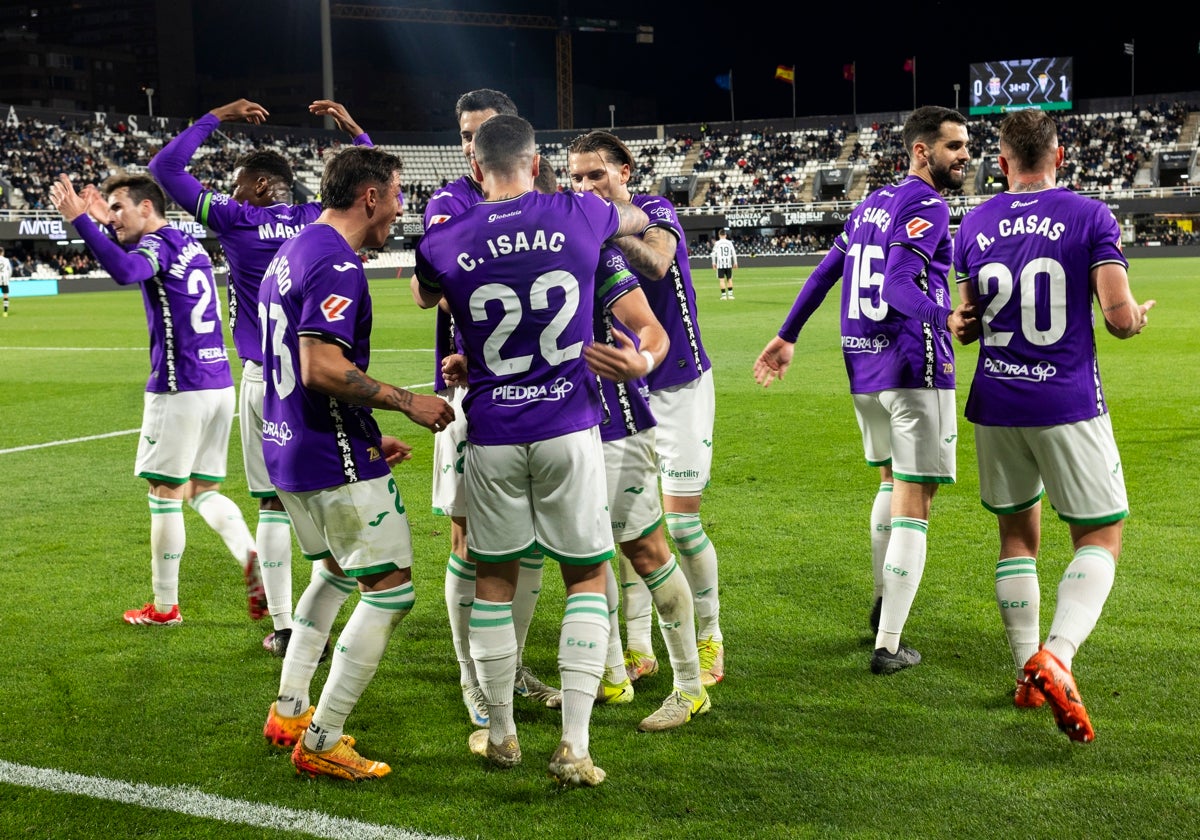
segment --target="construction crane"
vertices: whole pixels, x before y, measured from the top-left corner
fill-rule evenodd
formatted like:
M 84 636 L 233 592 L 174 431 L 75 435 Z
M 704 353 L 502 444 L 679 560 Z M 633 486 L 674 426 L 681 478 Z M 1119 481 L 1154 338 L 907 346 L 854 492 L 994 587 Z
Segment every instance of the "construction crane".
M 558 129 L 574 129 L 573 110 L 572 31 L 628 33 L 634 34 L 637 43 L 653 44 L 653 26 L 631 25 L 615 20 L 561 17 L 557 19 L 544 15 L 461 11 L 343 3 L 335 3 L 330 6 L 330 17 L 344 19 L 414 23 L 443 24 L 550 30 L 555 32 L 557 81 Z

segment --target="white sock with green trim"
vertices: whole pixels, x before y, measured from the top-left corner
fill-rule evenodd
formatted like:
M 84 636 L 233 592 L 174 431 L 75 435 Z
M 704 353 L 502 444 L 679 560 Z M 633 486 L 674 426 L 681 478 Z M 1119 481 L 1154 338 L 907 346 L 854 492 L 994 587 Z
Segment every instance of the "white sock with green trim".
M 667 648 L 672 668 L 674 687 L 696 697 L 701 693 L 700 669 L 690 589 L 673 554 L 667 563 L 645 578 L 659 615 L 659 627 Z
M 292 534 L 291 521 L 287 512 L 261 508 L 254 539 L 258 554 L 262 581 L 274 630 L 290 629 L 292 625 L 292 575 L 291 570 L 292 548 Z
M 181 559 L 186 546 L 186 535 L 182 500 L 162 498 L 149 494 L 148 499 L 150 514 L 150 539 L 153 598 L 156 612 L 167 613 L 178 603 L 179 573 Z
M 221 538 L 244 572 L 251 552 L 256 547 L 241 510 L 231 499 L 216 491 L 207 491 L 194 496 L 188 503 Z
M 327 679 L 305 740 L 309 749 L 324 750 L 332 748 L 343 734 L 345 722 L 374 676 L 395 628 L 411 610 L 415 602 L 415 590 L 411 582 L 382 591 L 363 592 L 338 639 Z
M 518 667 L 523 661 L 523 653 L 542 585 L 544 557 L 540 551 L 535 549 L 520 559 L 518 575 L 513 601 L 513 620 L 518 649 L 517 656 Z
M 475 595 L 476 564 L 452 552 L 449 556 L 445 574 L 444 595 L 455 654 L 460 670 L 460 685 L 477 684 L 474 662 L 471 658 L 469 642 L 469 623 Z
M 560 635 L 558 658 L 563 697 L 562 712 L 563 731 L 562 738 L 572 749 L 573 754 L 580 756 L 588 753 L 590 718 L 603 671 L 610 627 L 606 596 L 598 593 L 577 593 L 567 597 Z
M 873 502 L 870 519 L 870 530 L 873 586 L 872 605 L 883 593 L 883 573 L 884 563 L 891 532 L 891 507 L 893 482 L 881 482 Z
M 624 655 L 619 628 L 619 609 L 620 593 L 612 562 L 606 564 L 606 598 L 609 622 L 609 631 L 603 679 L 612 684 L 623 684 L 629 678 L 624 663 Z
M 883 647 L 893 654 L 898 650 L 901 635 L 922 577 L 926 558 L 928 521 L 909 517 L 894 517 L 884 567 L 884 587 L 880 624 L 875 643 L 876 649 Z
M 677 548 L 680 565 L 689 583 L 693 596 L 698 639 L 712 639 L 719 642 L 724 641 L 719 622 L 720 610 L 718 580 L 718 564 L 716 551 L 704 530 L 699 514 L 687 514 L 667 513 L 665 518 L 668 531 Z
M 1101 546 L 1088 545 L 1078 549 L 1059 583 L 1055 613 L 1045 646 L 1069 671 L 1072 667 L 1073 656 L 1095 627 L 1114 582 L 1116 562 L 1112 554 Z
M 621 598 L 620 611 L 624 620 L 627 648 L 646 654 L 653 654 L 652 623 L 653 600 L 650 592 L 642 578 L 634 570 L 630 561 L 623 553 L 619 553 Z M 689 588 L 689 601 L 691 597 Z
M 1010 647 L 1018 679 L 1023 679 L 1023 666 L 1038 649 L 1040 637 L 1040 592 L 1035 557 L 1005 557 L 998 561 L 995 568 L 995 596 Z
M 490 739 L 495 743 L 501 743 L 504 737 L 516 733 L 513 711 L 513 699 L 517 653 L 517 646 L 511 602 L 492 602 L 476 598 L 472 607 L 469 625 L 470 652 L 474 662 L 479 683 L 488 705 L 491 734 Z

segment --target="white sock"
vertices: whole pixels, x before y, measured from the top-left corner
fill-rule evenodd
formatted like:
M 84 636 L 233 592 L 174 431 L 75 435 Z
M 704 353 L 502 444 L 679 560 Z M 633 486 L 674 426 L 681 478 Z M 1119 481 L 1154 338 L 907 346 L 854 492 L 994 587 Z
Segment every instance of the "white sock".
M 624 619 L 627 648 L 652 655 L 654 650 L 651 636 L 653 599 L 643 579 L 637 574 L 628 558 L 621 552 L 619 556 L 620 568 L 621 603 L 620 609 Z
M 206 491 L 195 496 L 189 500 L 189 504 L 221 538 L 244 572 L 249 560 L 250 552 L 256 548 L 240 508 L 231 499 L 216 491 Z
M 1059 584 L 1055 612 L 1045 646 L 1069 671 L 1072 667 L 1073 656 L 1095 627 L 1111 589 L 1115 578 L 1115 560 L 1109 551 L 1099 546 L 1083 546 L 1077 550 L 1072 561 L 1067 567 Z
M 411 582 L 383 591 L 363 592 L 338 639 L 328 676 L 309 729 L 304 737 L 307 748 L 321 751 L 331 749 L 342 736 L 346 720 L 375 674 L 394 629 L 411 610 L 415 602 L 415 591 Z
M 469 624 L 475 589 L 476 567 L 474 563 L 464 559 L 452 552 L 449 556 L 445 575 L 444 596 L 448 614 L 453 646 L 460 670 L 460 685 L 477 685 L 475 670 L 469 647 Z
M 296 604 L 292 633 L 282 667 L 278 695 L 281 710 L 287 705 L 292 710 L 282 712 L 292 716 L 303 714 L 310 705 L 310 685 L 336 617 L 349 595 L 358 588 L 350 579 L 340 577 L 330 572 L 319 561 L 313 563 L 310 582 Z
M 274 629 L 278 631 L 292 628 L 292 575 L 291 570 L 292 548 L 292 534 L 290 517 L 286 511 L 261 509 L 254 539 L 259 559 L 261 576 Z
M 891 509 L 893 482 L 882 482 L 873 501 L 870 518 L 872 571 L 873 575 L 873 590 L 872 603 L 883 595 L 883 567 L 891 532 Z
M 476 598 L 472 607 L 469 630 L 470 652 L 475 664 L 476 674 L 488 706 L 491 733 L 489 737 L 493 743 L 501 743 L 506 736 L 517 734 L 513 712 L 513 702 L 517 649 L 511 602 L 491 602 Z
M 893 654 L 898 650 L 901 635 L 921 580 L 926 558 L 928 520 L 905 517 L 895 517 L 892 521 L 892 530 L 884 566 L 885 576 L 880 623 L 875 644 L 876 649 L 883 647 Z
M 701 693 L 700 668 L 693 616 L 693 606 L 690 590 L 673 554 L 667 563 L 647 576 L 645 580 L 659 614 L 659 627 L 667 648 L 673 672 L 673 686 L 693 696 L 697 696 Z
M 148 494 L 151 524 L 150 533 L 150 545 L 152 556 L 152 588 L 156 612 L 168 613 L 178 602 L 179 572 L 181 560 L 186 544 L 185 524 L 182 510 L 183 500 L 160 498 Z
M 676 546 L 681 567 L 689 583 L 693 596 L 698 639 L 711 639 L 718 642 L 724 641 L 719 622 L 720 605 L 719 600 L 717 554 L 703 528 L 699 514 L 684 514 L 668 513 L 665 517 L 669 533 Z
M 578 593 L 567 597 L 560 635 L 558 661 L 561 679 L 563 700 L 562 709 L 563 733 L 562 738 L 571 748 L 573 754 L 579 756 L 588 755 L 590 718 L 604 668 L 604 661 L 610 629 L 606 596 L 596 593 Z
M 997 562 L 995 570 L 995 595 L 1012 654 L 1018 679 L 1022 679 L 1024 663 L 1038 650 L 1040 636 L 1040 592 L 1035 557 L 1011 557 L 1001 559 Z
M 517 661 L 518 667 L 523 661 L 523 652 L 542 585 L 544 558 L 540 551 L 534 550 L 529 554 L 520 558 L 518 575 L 513 602 L 513 620 L 518 649 Z
M 606 650 L 604 679 L 611 684 L 622 684 L 628 679 L 619 629 L 619 602 L 620 598 L 615 573 L 611 562 L 606 564 L 606 598 L 609 622 L 608 644 Z

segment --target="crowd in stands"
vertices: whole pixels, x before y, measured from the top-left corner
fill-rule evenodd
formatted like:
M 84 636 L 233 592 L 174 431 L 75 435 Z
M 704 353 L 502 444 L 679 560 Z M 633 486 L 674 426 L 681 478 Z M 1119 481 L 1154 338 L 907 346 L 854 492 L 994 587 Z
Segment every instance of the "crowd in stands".
M 637 163 L 630 185 L 635 192 L 655 192 L 660 188 L 663 173 L 679 174 L 686 160 L 703 187 L 693 205 L 719 211 L 742 206 L 812 202 L 814 167 L 835 165 L 852 167 L 862 193 L 900 179 L 909 169 L 898 123 L 876 123 L 856 129 L 844 123 L 820 129 L 735 131 L 701 125 L 698 138 L 684 133 L 665 140 L 630 142 Z M 150 159 L 173 135 L 161 129 L 135 132 L 123 123 L 63 120 L 53 125 L 31 121 L 0 126 L 0 170 L 6 183 L 0 202 L 17 208 L 46 209 L 50 184 L 63 171 L 76 183 L 98 183 L 123 168 L 142 172 Z M 1130 189 L 1157 149 L 1178 143 L 1189 113 L 1186 104 L 1162 102 L 1134 113 L 1057 115 L 1060 141 L 1068 150 L 1058 183 L 1076 190 Z M 328 151 L 340 149 L 344 140 L 244 130 L 231 125 L 222 128 L 222 142 L 205 144 L 192 160 L 190 170 L 203 184 L 227 190 L 235 159 L 258 144 L 269 144 L 281 150 L 297 167 L 318 165 Z M 826 249 L 835 231 L 794 233 L 736 232 L 732 238 L 739 253 L 802 253 Z M 64 274 L 87 273 L 89 257 L 61 249 L 35 254 L 20 246 L 15 249 L 17 276 L 29 276 L 39 259 Z M 996 154 L 1000 115 L 972 119 L 969 125 L 974 166 L 983 154 Z M 444 184 L 415 181 L 404 183 L 406 215 L 420 216 L 431 195 Z M 1138 232 L 1138 241 L 1195 242 L 1196 235 L 1171 223 Z M 553 166 L 564 189 L 568 183 L 565 146 L 556 142 L 540 149 Z M 709 243 L 699 240 L 688 243 L 694 255 L 708 254 Z

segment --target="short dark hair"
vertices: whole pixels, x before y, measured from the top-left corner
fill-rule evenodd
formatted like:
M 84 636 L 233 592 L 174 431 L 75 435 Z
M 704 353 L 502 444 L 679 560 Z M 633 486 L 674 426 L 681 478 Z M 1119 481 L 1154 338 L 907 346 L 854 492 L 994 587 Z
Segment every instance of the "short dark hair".
M 359 146 L 348 146 L 327 161 L 321 180 L 321 203 L 325 209 L 342 210 L 350 209 L 364 186 L 375 185 L 390 189 L 393 174 L 402 170 L 402 162 L 398 157 L 375 147 Z
M 628 147 L 616 135 L 604 130 L 597 129 L 576 137 L 570 144 L 567 153 L 573 154 L 598 153 L 604 161 L 620 165 L 626 164 L 634 168 L 634 156 Z
M 914 110 L 904 123 L 902 134 L 905 149 L 911 153 L 916 142 L 933 143 L 941 133 L 941 126 L 946 122 L 953 122 L 960 125 L 967 125 L 967 119 L 956 110 L 940 106 L 923 106 Z
M 543 155 L 539 155 L 540 160 L 539 165 L 539 171 L 535 181 L 535 189 L 542 193 L 551 194 L 558 191 L 558 180 L 554 169 L 549 160 Z
M 150 176 L 143 174 L 130 174 L 125 173 L 115 175 L 106 180 L 102 186 L 102 192 L 107 197 L 117 190 L 123 188 L 127 189 L 134 204 L 139 204 L 145 200 L 150 200 L 154 211 L 160 218 L 165 218 L 166 198 L 162 189 Z
M 1039 109 L 1023 109 L 1008 113 L 999 124 L 999 137 L 1002 150 L 1007 150 L 1006 157 L 1012 156 L 1012 163 L 1023 169 L 1035 167 L 1048 155 L 1052 154 L 1057 145 L 1057 129 L 1054 119 L 1047 113 Z
M 455 107 L 455 115 L 456 123 L 460 121 L 463 113 L 492 110 L 497 114 L 517 116 L 519 112 L 516 105 L 508 95 L 498 90 L 484 88 L 470 91 L 463 94 L 458 98 Z
M 235 161 L 234 170 L 241 169 L 255 175 L 261 175 L 280 180 L 290 188 L 294 182 L 294 175 L 291 165 L 285 157 L 277 151 L 265 149 L 257 149 L 244 154 Z
M 483 122 L 477 130 L 474 139 L 474 159 L 484 171 L 510 176 L 525 166 L 531 167 L 536 148 L 534 129 L 528 121 L 516 115 L 495 115 Z

